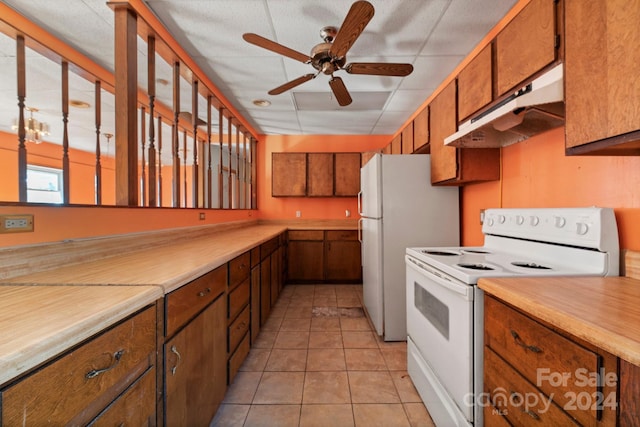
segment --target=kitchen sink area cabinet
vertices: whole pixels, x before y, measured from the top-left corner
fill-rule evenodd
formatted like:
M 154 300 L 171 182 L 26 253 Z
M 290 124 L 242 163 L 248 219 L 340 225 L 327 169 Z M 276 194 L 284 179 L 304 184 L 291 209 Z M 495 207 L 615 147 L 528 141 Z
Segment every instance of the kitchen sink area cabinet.
M 452 81 L 434 98 L 430 105 L 430 142 L 431 164 L 431 182 L 435 185 L 461 185 L 471 182 L 496 180 L 500 178 L 500 151 L 496 148 L 457 148 L 444 145 L 444 139 L 457 131 L 457 109 L 456 102 L 457 96 L 456 81 Z
M 24 425 L 103 425 L 121 425 L 128 422 L 137 425 L 156 425 L 156 307 L 151 305 L 74 348 L 32 373 L 0 390 L 1 423 L 5 426 Z
M 543 69 L 558 59 L 557 28 L 557 11 L 558 5 L 556 0 L 533 0 L 516 15 L 495 38 L 496 92 L 496 98 L 501 96 L 515 89 Z
M 164 357 L 164 398 L 165 402 L 164 415 L 165 425 L 175 426 L 208 425 L 218 408 L 226 392 L 227 378 L 227 302 L 228 268 L 225 264 L 166 295 L 165 300 L 166 311 L 165 315 L 166 329 L 163 353 Z
M 282 257 L 283 252 L 280 250 L 281 246 L 281 238 L 277 236 L 260 245 L 260 324 L 263 325 L 267 320 L 271 310 L 272 305 L 276 302 L 281 288 L 282 266 L 282 261 L 278 258 Z
M 250 276 L 251 286 L 251 300 L 250 304 L 251 310 L 251 323 L 250 327 L 251 333 L 251 344 L 255 341 L 260 331 L 261 321 L 261 301 L 260 303 L 261 294 L 260 247 L 258 246 L 250 250 L 251 270 Z
M 484 406 L 485 418 L 490 419 L 500 415 L 513 425 L 572 425 L 576 423 L 586 426 L 616 426 L 617 391 L 618 383 L 617 357 L 525 314 L 494 297 L 485 294 L 484 390 L 493 406 Z M 533 397 L 537 398 L 534 404 Z
M 228 263 L 229 273 L 229 283 L 227 293 L 227 322 L 228 326 L 227 339 L 227 352 L 228 356 L 227 369 L 227 383 L 231 384 L 240 366 L 245 359 L 249 351 L 250 345 L 250 339 L 251 309 L 250 305 L 251 299 L 251 277 L 250 273 L 251 263 L 250 259 L 251 253 L 248 251 L 243 254 L 235 258 Z
M 640 155 L 640 81 L 637 77 L 640 60 L 640 50 L 630 46 L 640 46 L 640 3 L 621 0 L 610 0 L 602 2 L 565 1 L 565 104 L 566 114 L 565 137 L 567 154 L 624 155 Z

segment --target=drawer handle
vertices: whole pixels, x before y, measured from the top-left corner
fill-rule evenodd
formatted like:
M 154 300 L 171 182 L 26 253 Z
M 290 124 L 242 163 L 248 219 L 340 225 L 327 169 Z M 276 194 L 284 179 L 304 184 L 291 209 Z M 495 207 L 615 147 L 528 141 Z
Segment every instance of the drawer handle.
M 516 344 L 522 347 L 526 350 L 532 351 L 534 353 L 542 353 L 542 351 L 539 347 L 531 345 L 527 345 L 520 337 L 516 331 L 512 330 L 511 329 L 511 334 Z
M 204 290 L 199 292 L 198 295 L 198 297 L 203 297 L 211 293 L 211 287 L 210 289 L 209 287 Z
M 522 408 L 521 411 L 537 421 L 541 420 L 540 419 L 539 415 L 532 411 L 524 408 Z M 511 398 L 515 404 L 519 404 L 523 401 L 520 399 L 522 395 L 513 391 L 511 391 Z
M 171 368 L 171 371 L 172 375 L 176 375 L 174 374 L 176 373 L 178 364 L 181 360 L 181 356 L 177 349 L 175 345 L 174 345 L 170 347 L 171 352 L 172 352 L 177 355 L 177 359 L 174 367 Z
M 85 376 L 88 380 L 95 377 L 114 368 L 118 365 L 121 358 L 124 353 L 124 350 L 119 350 L 113 354 L 113 359 L 112 363 L 108 367 L 100 369 L 94 369 L 88 372 Z

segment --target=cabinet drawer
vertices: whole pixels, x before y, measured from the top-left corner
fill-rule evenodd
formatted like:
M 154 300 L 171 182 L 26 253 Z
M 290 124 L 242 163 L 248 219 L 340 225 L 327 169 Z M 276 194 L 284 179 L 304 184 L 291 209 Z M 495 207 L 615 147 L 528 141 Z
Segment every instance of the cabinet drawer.
M 172 292 L 166 296 L 166 329 L 165 336 L 170 336 L 190 319 L 203 309 L 218 296 L 225 291 L 227 283 L 227 266 L 223 265 L 193 281 Z
M 249 352 L 250 348 L 249 335 L 247 334 L 243 339 L 238 346 L 236 350 L 229 359 L 228 364 L 228 382 L 230 385 L 237 373 L 240 367 L 246 358 Z
M 124 426 L 128 425 L 137 426 L 156 426 L 156 407 L 155 403 L 156 383 L 155 379 L 156 375 L 155 367 L 149 370 L 121 396 L 94 420 L 89 425 L 90 427 L 111 426 Z
M 324 230 L 288 230 L 288 236 L 289 240 L 318 240 L 322 241 L 324 238 Z
M 602 360 L 599 355 L 566 338 L 543 325 L 495 299 L 489 296 L 485 297 L 485 344 L 512 366 L 531 383 L 535 385 L 546 394 L 554 396 L 554 401 L 563 406 L 571 403 L 571 397 L 580 395 L 597 396 L 598 388 L 594 381 L 587 380 L 601 371 Z M 572 415 L 584 425 L 593 425 L 597 417 L 596 409 L 589 411 L 573 411 Z
M 264 258 L 269 255 L 278 247 L 279 243 L 279 238 L 275 237 L 261 245 L 260 248 L 261 259 L 265 259 Z
M 484 355 L 484 390 L 496 410 L 506 418 L 512 425 L 525 426 L 569 426 L 575 424 L 568 414 L 555 404 L 556 394 L 551 395 L 554 402 L 549 402 L 550 397 L 544 395 L 500 357 L 490 349 L 485 346 Z
M 249 328 L 250 320 L 250 311 L 249 306 L 246 306 L 239 316 L 229 325 L 228 332 L 228 337 L 229 343 L 228 348 L 229 352 L 233 352 L 239 343 L 246 334 Z
M 229 262 L 229 288 L 232 288 L 243 281 L 249 277 L 250 271 L 250 254 L 251 253 L 247 252 L 235 258 Z
M 250 281 L 248 276 L 243 282 L 229 293 L 228 300 L 228 319 L 234 319 L 244 306 L 249 303 L 251 289 L 250 286 Z
M 6 426 L 21 425 L 85 425 L 95 417 L 137 378 L 154 365 L 156 341 L 156 307 L 151 307 L 96 337 L 1 392 L 2 412 L 1 416 L 2 424 Z
M 327 230 L 326 233 L 326 240 L 347 240 L 358 241 L 358 235 L 357 230 Z

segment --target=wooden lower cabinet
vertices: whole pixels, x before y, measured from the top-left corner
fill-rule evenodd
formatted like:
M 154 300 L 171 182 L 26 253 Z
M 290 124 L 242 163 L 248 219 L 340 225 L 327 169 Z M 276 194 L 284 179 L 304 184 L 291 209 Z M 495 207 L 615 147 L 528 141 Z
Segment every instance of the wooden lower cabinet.
M 287 254 L 288 262 L 288 271 L 287 282 L 294 283 L 357 283 L 362 282 L 361 249 L 356 230 L 293 230 L 288 233 L 289 238 Z
M 121 421 L 137 425 L 156 425 L 156 376 L 155 372 L 156 354 L 156 309 L 154 305 L 112 327 L 31 374 L 0 391 L 0 421 L 2 426 L 79 425 L 119 425 Z
M 227 310 L 224 296 L 220 296 L 173 337 L 164 343 L 165 376 L 165 426 L 207 426 L 213 418 L 226 393 L 226 338 Z
M 621 400 L 618 391 L 618 382 L 621 372 L 618 368 L 618 358 L 577 338 L 573 337 L 513 308 L 492 296 L 485 295 L 484 392 L 488 398 L 484 409 L 486 426 L 502 425 L 505 420 L 512 425 L 523 426 L 558 425 L 617 426 L 617 407 Z

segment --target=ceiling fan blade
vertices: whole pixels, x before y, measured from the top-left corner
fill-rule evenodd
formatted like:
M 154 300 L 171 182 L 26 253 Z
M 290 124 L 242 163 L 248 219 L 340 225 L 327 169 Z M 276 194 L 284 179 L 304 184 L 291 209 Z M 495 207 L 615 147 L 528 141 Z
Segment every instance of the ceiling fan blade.
M 277 95 L 282 93 L 293 88 L 314 78 L 315 78 L 316 74 L 307 74 L 288 82 L 278 87 L 273 89 L 268 92 L 269 95 Z
M 310 60 L 309 56 L 284 46 L 280 44 L 253 33 L 243 33 L 243 39 L 248 42 L 255 45 L 271 51 L 288 57 L 306 64 Z
M 372 18 L 374 14 L 374 8 L 369 2 L 362 0 L 353 3 L 332 44 L 330 51 L 332 55 L 338 58 L 343 58 Z
M 347 73 L 352 74 L 361 74 L 385 76 L 407 76 L 413 71 L 413 67 L 411 64 L 391 63 L 351 63 L 344 67 Z
M 346 106 L 352 103 L 352 99 L 343 81 L 340 77 L 334 77 L 328 82 L 331 88 L 334 95 L 340 106 Z

